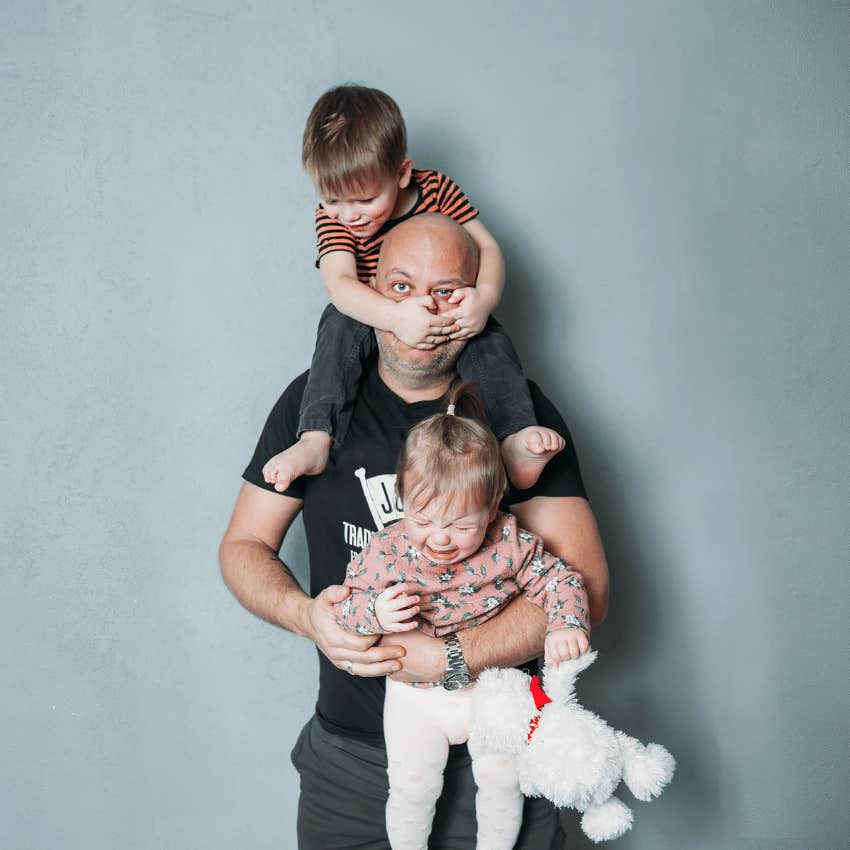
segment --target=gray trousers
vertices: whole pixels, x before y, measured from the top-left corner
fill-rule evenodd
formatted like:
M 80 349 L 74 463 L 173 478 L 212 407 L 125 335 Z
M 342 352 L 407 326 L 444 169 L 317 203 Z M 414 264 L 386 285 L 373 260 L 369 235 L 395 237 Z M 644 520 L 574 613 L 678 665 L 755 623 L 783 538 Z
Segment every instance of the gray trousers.
M 297 829 L 299 850 L 390 850 L 385 827 L 385 809 L 388 792 L 386 753 L 384 747 L 328 733 L 314 715 L 301 732 L 292 752 L 292 762 L 299 774 L 301 791 L 299 799 Z M 429 845 L 432 850 L 471 850 L 475 847 L 476 825 L 474 804 L 476 788 L 472 775 L 470 758 L 465 747 L 451 747 L 444 777 L 444 788 L 438 803 Z M 541 799 L 527 799 L 524 806 L 523 825 L 514 850 L 562 850 L 566 846 L 556 810 L 549 802 Z

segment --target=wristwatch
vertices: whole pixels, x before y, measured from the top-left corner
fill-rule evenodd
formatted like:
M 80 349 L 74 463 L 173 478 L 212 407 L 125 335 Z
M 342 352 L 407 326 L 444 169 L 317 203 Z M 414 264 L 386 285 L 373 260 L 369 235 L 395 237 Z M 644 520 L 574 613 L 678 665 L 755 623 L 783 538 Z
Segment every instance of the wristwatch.
M 450 691 L 462 689 L 470 684 L 472 680 L 464 658 L 461 646 L 456 634 L 450 634 L 443 637 L 447 663 L 446 672 L 442 684 L 445 689 Z

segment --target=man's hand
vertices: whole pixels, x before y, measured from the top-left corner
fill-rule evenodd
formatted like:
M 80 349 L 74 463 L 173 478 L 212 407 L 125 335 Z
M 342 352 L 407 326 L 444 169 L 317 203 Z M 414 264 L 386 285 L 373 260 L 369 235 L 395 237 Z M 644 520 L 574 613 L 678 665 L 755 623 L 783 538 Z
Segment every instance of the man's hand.
M 417 630 L 402 634 L 385 635 L 381 638 L 380 645 L 388 647 L 403 647 L 405 653 L 402 659 L 400 671 L 390 675 L 393 680 L 403 682 L 439 682 L 444 679 L 446 671 L 446 655 L 442 638 L 430 637 Z
M 406 344 L 421 350 L 430 350 L 447 341 L 453 331 L 458 329 L 448 314 L 436 314 L 436 304 L 430 295 L 407 297 L 395 303 L 390 331 L 399 339 Z
M 375 602 L 375 615 L 382 630 L 386 632 L 403 632 L 417 628 L 417 622 L 414 618 L 420 611 L 419 603 L 420 597 L 416 594 L 410 595 L 406 592 L 414 586 L 401 582 L 385 589 L 377 598 Z
M 490 308 L 481 291 L 476 287 L 464 287 L 454 291 L 447 303 L 457 305 L 454 309 L 444 312 L 444 316 L 451 318 L 459 329 L 450 335 L 451 340 L 467 339 L 479 334 L 484 327 L 490 314 Z
M 331 585 L 308 602 L 305 614 L 304 632 L 336 667 L 358 676 L 373 677 L 389 675 L 400 670 L 402 665 L 398 659 L 404 656 L 404 649 L 397 644 L 383 646 L 375 644 L 378 636 L 360 636 L 350 634 L 337 623 L 333 609 L 334 604 L 341 602 L 350 594 L 349 588 L 339 585 Z

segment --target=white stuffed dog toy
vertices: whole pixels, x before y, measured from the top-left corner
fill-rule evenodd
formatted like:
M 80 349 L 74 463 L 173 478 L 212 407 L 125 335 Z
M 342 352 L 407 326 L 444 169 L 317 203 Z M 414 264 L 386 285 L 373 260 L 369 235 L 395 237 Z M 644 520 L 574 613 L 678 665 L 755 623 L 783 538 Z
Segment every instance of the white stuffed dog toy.
M 618 838 L 631 828 L 633 817 L 632 810 L 612 794 L 622 779 L 637 799 L 647 801 L 659 795 L 674 774 L 675 760 L 664 747 L 654 743 L 646 745 L 620 731 L 610 728 L 607 723 L 578 703 L 574 691 L 575 677 L 595 661 L 597 653 L 588 651 L 579 658 L 545 668 L 543 690 L 536 678 L 515 669 L 489 669 L 481 674 L 474 691 L 472 738 L 478 747 L 512 757 L 523 795 L 545 797 L 559 807 L 571 807 L 582 813 L 581 825 L 586 835 L 595 842 Z

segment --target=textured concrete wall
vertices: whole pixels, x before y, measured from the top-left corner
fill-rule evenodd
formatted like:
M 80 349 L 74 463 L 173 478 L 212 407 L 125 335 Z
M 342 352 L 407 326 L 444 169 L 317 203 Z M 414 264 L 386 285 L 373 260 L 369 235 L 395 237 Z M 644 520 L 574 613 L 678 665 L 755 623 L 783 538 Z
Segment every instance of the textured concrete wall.
M 386 88 L 405 109 L 415 162 L 441 168 L 458 178 L 505 249 L 511 278 L 501 312 L 527 364 L 571 422 L 610 558 L 613 586 L 611 617 L 594 641 L 604 654 L 582 682 L 582 699 L 623 729 L 667 743 L 681 761 L 677 779 L 658 803 L 637 806 L 637 826 L 621 848 L 827 848 L 845 846 L 848 823 L 846 606 L 848 173 L 849 5 L 843 2 L 454 3 L 188 2 L 1 3 L 0 8 L 0 250 L 2 386 L 3 671 L 0 846 L 11 850 L 292 847 L 296 782 L 287 753 L 314 700 L 316 663 L 309 645 L 250 618 L 229 596 L 218 577 L 215 550 L 259 429 L 278 390 L 307 365 L 323 296 L 312 262 L 312 189 L 299 167 L 300 133 L 311 103 L 326 86 L 349 78 Z M 304 571 L 304 545 L 297 532 L 286 553 Z

